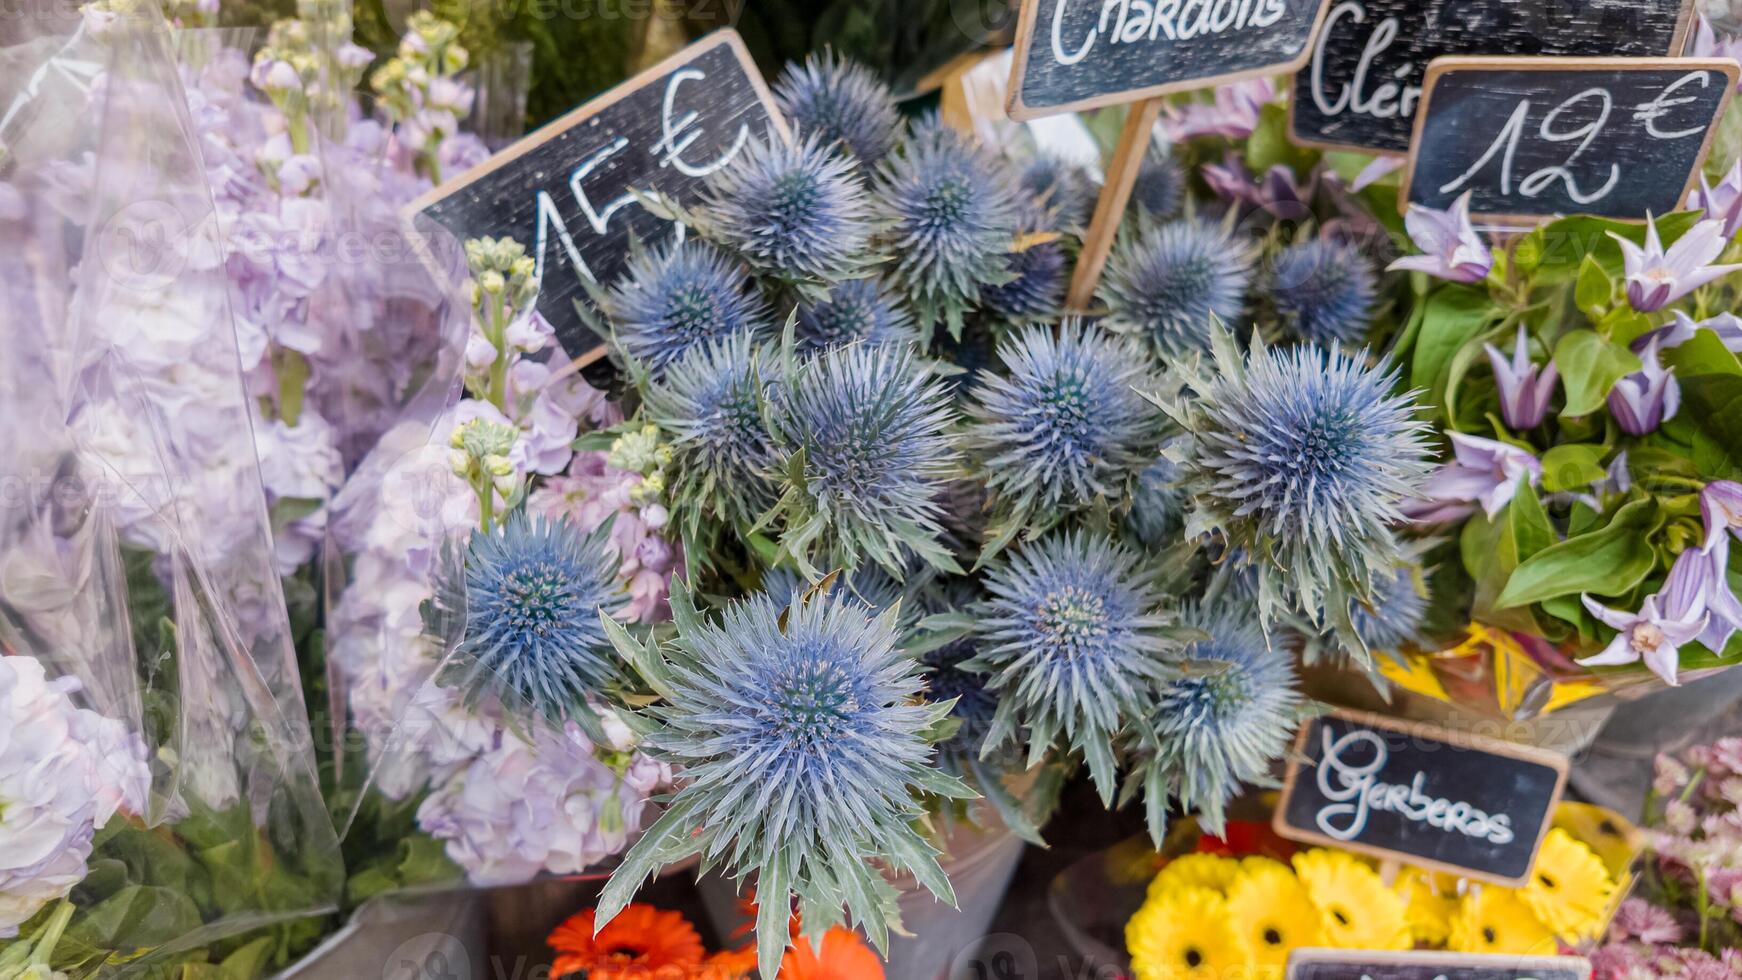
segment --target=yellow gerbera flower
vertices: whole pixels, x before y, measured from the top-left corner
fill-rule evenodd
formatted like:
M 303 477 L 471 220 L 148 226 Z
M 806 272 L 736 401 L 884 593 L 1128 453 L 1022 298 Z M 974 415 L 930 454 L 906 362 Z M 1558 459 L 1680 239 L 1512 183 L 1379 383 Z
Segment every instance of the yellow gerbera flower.
M 1283 967 L 1292 948 L 1318 945 L 1321 931 L 1319 912 L 1297 877 L 1287 866 L 1269 859 L 1247 857 L 1228 888 L 1227 907 L 1232 925 L 1252 952 L 1253 959 L 1262 966 Z
M 1642 836 L 1635 825 L 1612 810 L 1587 803 L 1563 802 L 1555 810 L 1552 826 L 1566 831 L 1576 840 L 1590 847 L 1603 862 L 1611 878 L 1618 879 L 1628 870 L 1643 846 Z
M 1603 925 L 1614 887 L 1603 862 L 1593 850 L 1572 837 L 1566 830 L 1554 828 L 1546 835 L 1528 883 L 1518 894 L 1541 923 L 1561 938 L 1570 942 L 1594 938 Z
M 1321 914 L 1322 942 L 1330 947 L 1382 950 L 1403 950 L 1411 947 L 1412 939 L 1403 898 L 1386 886 L 1375 871 L 1349 853 L 1325 849 L 1313 849 L 1293 855 L 1293 864 L 1301 882 Z
M 1448 947 L 1457 952 L 1521 955 L 1552 955 L 1558 948 L 1553 934 L 1538 921 L 1530 909 L 1514 890 L 1486 885 L 1473 889 L 1464 896 L 1457 914 L 1452 918 Z
M 1435 873 L 1412 867 L 1404 867 L 1393 886 L 1405 901 L 1407 908 L 1406 915 L 1413 939 L 1418 943 L 1438 946 L 1444 944 L 1449 934 L 1451 920 L 1459 908 L 1456 880 L 1452 876 Z
M 1187 887 L 1201 887 L 1223 894 L 1240 867 L 1239 862 L 1230 858 L 1206 853 L 1190 853 L 1175 859 L 1162 867 L 1148 887 L 1147 897 L 1151 899 L 1177 889 Z
M 1145 903 L 1127 924 L 1126 939 L 1135 980 L 1217 980 L 1251 973 L 1252 961 L 1249 950 L 1229 922 L 1225 898 L 1211 889 L 1195 886 L 1181 886 Z

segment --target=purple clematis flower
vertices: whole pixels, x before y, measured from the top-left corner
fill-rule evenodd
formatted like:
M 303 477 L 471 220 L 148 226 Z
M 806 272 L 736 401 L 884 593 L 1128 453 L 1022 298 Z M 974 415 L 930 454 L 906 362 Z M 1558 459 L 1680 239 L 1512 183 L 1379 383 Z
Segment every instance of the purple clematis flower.
M 1680 390 L 1672 369 L 1664 368 L 1659 357 L 1660 337 L 1653 336 L 1640 354 L 1643 365 L 1642 369 L 1619 379 L 1607 398 L 1608 409 L 1622 430 L 1634 436 L 1651 434 L 1664 422 L 1674 417 L 1679 410 Z
M 1180 106 L 1170 106 L 1157 126 L 1169 143 L 1177 143 L 1197 136 L 1216 135 L 1235 140 L 1246 140 L 1257 127 L 1263 107 L 1277 98 L 1278 90 L 1275 81 L 1269 76 L 1222 85 L 1216 89 L 1213 103 L 1193 102 Z
M 1652 337 L 1662 337 L 1661 346 L 1665 349 L 1672 349 L 1692 339 L 1700 329 L 1709 330 L 1716 334 L 1725 347 L 1733 353 L 1742 353 L 1742 319 L 1731 313 L 1721 313 L 1702 321 L 1696 321 L 1684 311 L 1675 310 L 1673 324 L 1658 329 L 1640 339 L 1648 341 Z M 1639 347 L 1641 341 L 1635 341 L 1634 346 Z
M 1631 306 L 1638 312 L 1656 312 L 1698 288 L 1732 272 L 1742 269 L 1742 265 L 1710 265 L 1724 251 L 1723 223 L 1715 220 L 1699 222 L 1666 251 L 1652 219 L 1648 221 L 1646 242 L 1643 248 L 1615 233 L 1609 233 L 1618 241 L 1624 256 L 1628 298 Z
M 1689 51 L 1689 57 L 1708 57 L 1727 58 L 1742 63 L 1742 38 L 1719 34 L 1714 28 L 1709 19 L 1702 14 L 1699 18 L 1699 25 Z M 1738 83 L 1738 90 L 1742 92 L 1742 83 Z
M 1687 549 L 1676 561 L 1662 591 L 1646 598 L 1638 614 L 1615 610 L 1596 602 L 1587 595 L 1582 596 L 1583 605 L 1599 620 L 1620 632 L 1601 653 L 1578 661 L 1583 666 L 1617 666 L 1643 661 L 1650 670 L 1671 686 L 1678 686 L 1679 648 L 1695 641 L 1707 627 L 1706 597 L 1711 581 L 1711 567 L 1706 555 L 1696 549 Z
M 1701 547 L 1710 552 L 1718 545 L 1724 542 L 1726 531 L 1742 540 L 1742 485 L 1732 481 L 1714 481 L 1704 486 L 1699 497 L 1706 535 Z
M 1242 156 L 1230 151 L 1221 164 L 1204 164 L 1199 171 L 1213 192 L 1228 201 L 1262 209 L 1279 218 L 1297 220 L 1310 214 L 1309 203 L 1318 191 L 1318 175 L 1316 171 L 1304 181 L 1298 180 L 1293 169 L 1284 164 L 1275 164 L 1260 178 L 1255 180 L 1249 175 Z
M 1423 488 L 1423 499 L 1405 505 L 1404 512 L 1412 521 L 1424 524 L 1449 523 L 1472 513 L 1479 504 L 1490 519 L 1498 514 L 1516 494 L 1521 480 L 1535 487 L 1542 475 L 1540 461 L 1529 452 L 1501 442 L 1454 432 L 1450 434 L 1456 461 L 1442 466 L 1430 476 Z
M 1492 253 L 1474 228 L 1469 215 L 1471 193 L 1467 192 L 1455 201 L 1449 209 L 1439 210 L 1411 204 L 1405 217 L 1406 227 L 1414 244 L 1424 254 L 1398 259 L 1389 266 L 1389 270 L 1420 271 L 1439 278 L 1462 283 L 1476 283 L 1486 278 L 1492 267 Z
M 1720 183 L 1714 187 L 1705 176 L 1701 174 L 1701 187 L 1690 194 L 1690 205 L 1703 211 L 1707 220 L 1716 220 L 1722 223 L 1721 237 L 1727 241 L 1732 240 L 1742 228 L 1742 161 L 1738 161 Z
M 1510 361 L 1493 345 L 1485 345 L 1499 391 L 1503 418 L 1507 425 L 1515 429 L 1530 429 L 1540 425 L 1546 416 L 1550 400 L 1558 380 L 1558 369 L 1552 360 L 1540 369 L 1531 360 L 1528 348 L 1526 327 L 1521 323 L 1518 327 L 1516 341 Z
M 1727 537 L 1720 537 L 1716 547 L 1696 550 L 1709 565 L 1705 603 L 1709 618 L 1705 628 L 1698 638 L 1701 644 L 1716 654 L 1722 654 L 1732 637 L 1742 629 L 1742 604 L 1729 584 L 1727 566 L 1729 543 Z

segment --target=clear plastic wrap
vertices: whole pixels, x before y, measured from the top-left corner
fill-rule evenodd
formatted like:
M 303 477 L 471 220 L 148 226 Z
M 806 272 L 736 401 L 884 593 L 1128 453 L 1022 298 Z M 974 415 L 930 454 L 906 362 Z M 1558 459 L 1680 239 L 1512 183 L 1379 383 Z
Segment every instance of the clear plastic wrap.
M 217 219 L 183 94 L 170 27 L 152 5 L 90 5 L 77 21 L 44 20 L 22 33 L 36 39 L 0 52 L 7 110 L 0 138 L 0 328 L 8 355 L 0 363 L 0 417 L 9 436 L 0 455 L 0 642 L 6 656 L 0 675 L 1 732 L 53 732 L 64 741 L 61 773 L 52 811 L 67 836 L 49 864 L 31 865 L 27 847 L 0 839 L 0 962 L 34 958 L 77 976 L 104 975 L 127 964 L 234 961 L 244 976 L 285 962 L 320 931 L 305 918 L 337 908 L 344 878 L 335 832 L 321 798 L 303 692 L 261 486 Z M 0 748 L 0 767 L 28 764 L 43 747 L 14 737 Z M 17 773 L 0 773 L 0 797 L 15 799 Z

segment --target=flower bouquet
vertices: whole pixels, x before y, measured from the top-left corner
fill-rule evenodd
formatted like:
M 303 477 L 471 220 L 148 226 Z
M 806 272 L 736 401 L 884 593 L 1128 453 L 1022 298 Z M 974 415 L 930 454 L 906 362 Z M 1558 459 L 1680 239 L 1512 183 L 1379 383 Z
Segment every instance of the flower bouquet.
M 322 916 L 338 907 L 343 879 L 338 843 L 320 793 L 303 692 L 249 428 L 250 418 L 209 196 L 169 34 L 158 17 L 95 5 L 68 28 L 5 51 L 8 64 L 30 80 L 4 123 L 4 181 L 0 183 L 0 274 L 7 355 L 0 369 L 0 416 L 12 437 L 0 459 L 6 518 L 0 524 L 0 977 L 103 977 L 153 969 L 185 976 L 255 976 L 284 965 L 319 938 Z

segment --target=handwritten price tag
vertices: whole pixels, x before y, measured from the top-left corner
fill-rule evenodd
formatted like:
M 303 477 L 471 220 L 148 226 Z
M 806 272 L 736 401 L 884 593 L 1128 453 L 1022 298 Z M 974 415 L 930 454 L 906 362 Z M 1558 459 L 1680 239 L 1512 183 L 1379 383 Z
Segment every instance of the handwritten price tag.
M 1588 980 L 1592 972 L 1590 961 L 1575 957 L 1526 957 L 1456 954 L 1437 952 L 1405 952 L 1395 953 L 1321 949 L 1298 949 L 1291 954 L 1286 974 L 1287 980 Z

